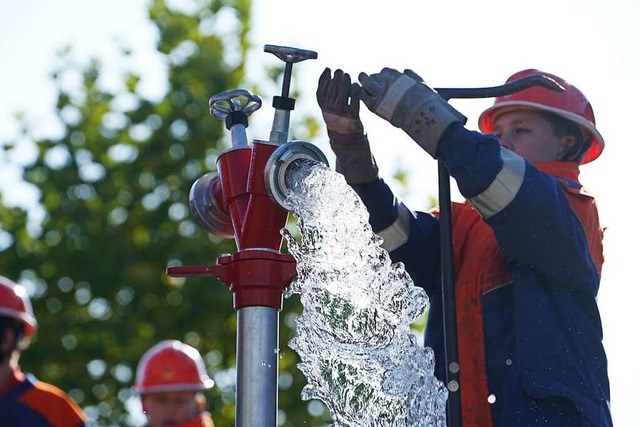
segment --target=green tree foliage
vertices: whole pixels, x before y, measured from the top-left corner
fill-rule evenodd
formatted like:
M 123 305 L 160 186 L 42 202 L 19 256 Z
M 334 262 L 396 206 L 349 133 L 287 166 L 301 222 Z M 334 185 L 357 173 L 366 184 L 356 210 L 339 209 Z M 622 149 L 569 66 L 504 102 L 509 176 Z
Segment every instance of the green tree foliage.
M 137 93 L 141 77 L 132 72 L 127 75 L 121 91 L 109 92 L 100 86 L 101 62 L 77 65 L 68 61 L 52 75 L 58 91 L 56 111 L 65 129 L 61 137 L 36 140 L 27 126 L 21 138 L 33 141 L 38 149 L 37 161 L 25 167 L 23 179 L 40 190 L 39 209 L 45 212 L 42 223 L 29 225 L 27 211 L 0 203 L 0 226 L 11 238 L 0 253 L 0 273 L 29 286 L 40 330 L 20 361 L 24 370 L 69 392 L 99 425 L 130 425 L 127 408 L 138 359 L 150 346 L 164 339 L 179 339 L 199 348 L 217 385 L 207 396 L 217 427 L 234 425 L 235 340 L 236 318 L 228 288 L 214 278 L 171 279 L 164 274 L 166 266 L 214 264 L 218 254 L 235 252 L 235 242 L 212 237 L 194 222 L 187 203 L 191 184 L 204 173 L 215 168 L 216 156 L 230 144 L 222 122 L 208 115 L 208 97 L 240 86 L 244 77 L 244 59 L 248 50 L 250 0 L 214 0 L 198 2 L 197 10 L 182 12 L 170 9 L 163 0 L 155 0 L 149 6 L 149 17 L 158 30 L 157 52 L 167 61 L 168 91 L 160 101 L 150 101 Z M 304 424 L 311 426 L 326 423 L 326 414 L 310 415 L 299 393 L 306 381 L 296 367 L 297 357 L 286 345 L 292 334 L 292 319 L 299 310 L 298 302 L 287 299 L 281 317 L 280 406 L 285 427 Z M 223 14 L 226 28 L 235 27 L 234 37 L 216 32 Z M 71 76 L 79 79 L 81 88 L 70 90 L 62 83 Z M 5 151 L 15 149 L 15 144 L 5 144 Z M 319 127 L 304 125 L 312 134 Z

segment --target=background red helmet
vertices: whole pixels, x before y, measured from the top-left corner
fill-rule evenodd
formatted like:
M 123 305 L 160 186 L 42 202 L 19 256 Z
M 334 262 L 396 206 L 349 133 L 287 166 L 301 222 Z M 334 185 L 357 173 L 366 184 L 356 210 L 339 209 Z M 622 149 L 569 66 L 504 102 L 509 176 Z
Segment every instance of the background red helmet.
M 142 357 L 137 368 L 134 389 L 140 394 L 173 391 L 201 391 L 212 387 L 214 382 L 207 374 L 203 360 L 199 352 L 193 347 L 176 340 L 167 340 L 159 343 L 150 348 Z
M 31 336 L 36 332 L 37 326 L 37 322 L 29 299 L 26 291 L 24 287 L 15 283 L 6 277 L 0 276 L 0 315 L 18 320 L 24 324 L 26 336 Z
M 534 86 L 513 94 L 495 98 L 494 105 L 483 112 L 479 118 L 479 130 L 484 133 L 491 133 L 496 119 L 500 115 L 510 110 L 526 109 L 530 108 L 543 110 L 552 113 L 569 120 L 581 127 L 585 138 L 585 142 L 588 146 L 580 164 L 586 164 L 596 159 L 602 152 L 604 148 L 604 139 L 595 127 L 595 118 L 591 105 L 584 95 L 578 89 L 557 76 L 534 69 L 528 69 L 517 73 L 508 78 L 507 83 L 535 75 L 547 77 L 564 87 L 565 92 L 558 92 L 539 86 Z

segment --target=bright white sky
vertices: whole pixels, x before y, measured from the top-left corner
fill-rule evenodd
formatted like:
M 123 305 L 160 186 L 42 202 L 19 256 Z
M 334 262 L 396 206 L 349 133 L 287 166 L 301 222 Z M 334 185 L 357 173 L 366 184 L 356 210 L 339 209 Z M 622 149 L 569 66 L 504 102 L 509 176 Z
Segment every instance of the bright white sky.
M 640 235 L 630 188 L 640 149 L 634 138 L 640 94 L 640 57 L 637 53 L 637 42 L 640 38 L 640 3 L 635 0 L 542 0 L 535 2 L 515 2 L 511 0 L 452 0 L 436 2 L 420 0 L 397 0 L 385 3 L 368 0 L 325 0 L 318 2 L 287 0 L 255 0 L 252 38 L 256 46 L 252 60 L 273 65 L 280 60 L 262 51 L 263 44 L 291 46 L 318 52 L 318 58 L 294 65 L 294 84 L 305 91 L 293 113 L 310 112 L 319 116 L 314 95 L 317 79 L 324 67 L 341 68 L 355 76 L 361 71 L 376 72 L 385 66 L 414 69 L 433 87 L 472 87 L 500 85 L 509 75 L 524 68 L 538 68 L 561 76 L 581 89 L 593 104 L 598 127 L 607 144 L 602 157 L 582 169 L 582 181 L 598 198 L 605 235 L 605 264 L 599 299 L 609 360 L 614 422 L 618 427 L 637 426 L 637 404 L 640 400 L 640 370 L 637 366 L 640 282 L 633 269 Z M 3 2 L 0 24 L 0 141 L 15 135 L 17 130 L 11 114 L 23 110 L 42 136 L 58 130 L 52 116 L 53 92 L 47 77 L 55 63 L 57 48 L 71 43 L 80 62 L 92 55 L 109 60 L 107 83 L 115 84 L 120 64 L 114 57 L 116 43 L 131 47 L 137 52 L 127 64 L 140 70 L 145 74 L 145 89 L 150 96 L 158 95 L 164 84 L 159 60 L 153 56 L 154 32 L 146 20 L 145 0 L 26 0 L 19 2 Z M 362 116 L 383 176 L 388 176 L 400 164 L 411 170 L 411 190 L 400 194 L 413 209 L 426 208 L 426 198 L 437 194 L 436 164 L 404 135 L 365 111 Z M 263 108 L 252 116 L 256 124 L 248 127 L 249 138 L 266 139 L 272 118 L 271 97 L 280 93 L 258 93 L 264 100 Z M 469 118 L 469 128 L 476 129 L 477 115 L 490 104 L 491 100 L 454 100 L 453 104 Z M 2 182 L 12 182 L 14 170 L 0 170 L 0 187 L 8 200 L 18 203 L 27 192 L 10 192 Z M 15 162 L 27 162 L 32 153 L 25 148 Z M 315 141 L 332 161 L 327 141 Z

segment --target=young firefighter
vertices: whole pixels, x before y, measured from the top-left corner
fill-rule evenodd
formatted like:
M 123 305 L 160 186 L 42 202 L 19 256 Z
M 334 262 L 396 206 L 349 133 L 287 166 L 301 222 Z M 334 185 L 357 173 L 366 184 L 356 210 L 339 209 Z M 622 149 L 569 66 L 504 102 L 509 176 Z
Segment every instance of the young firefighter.
M 37 325 L 29 299 L 24 288 L 4 277 L 0 276 L 0 425 L 15 427 L 71 427 L 84 426 L 87 418 L 81 409 L 68 395 L 58 388 L 26 375 L 21 370 L 19 364 L 20 355 L 28 346 L 31 337 L 35 334 Z
M 137 370 L 134 388 L 140 395 L 143 410 L 147 417 L 149 427 L 215 427 L 210 415 L 206 410 L 206 400 L 203 391 L 212 387 L 214 383 L 207 374 L 202 357 L 195 348 L 176 340 L 167 340 L 159 343 L 150 348 L 141 358 Z
M 606 356 L 602 344 L 602 328 L 596 301 L 603 261 L 602 234 L 595 202 L 578 181 L 579 165 L 594 161 L 605 147 L 589 103 L 578 89 L 556 76 L 536 70 L 526 70 L 509 77 L 508 82 L 533 75 L 549 77 L 566 89 L 561 93 L 536 86 L 498 99 L 478 120 L 483 134 L 464 129 L 465 118 L 422 82 L 416 73 L 385 68 L 379 74 L 359 74 L 360 85 L 352 84 L 348 73 L 326 69 L 319 79 L 317 97 L 337 160 L 336 167 L 360 196 L 369 210 L 372 229 L 384 238 L 384 245 L 394 261 L 402 261 L 416 284 L 425 288 L 431 302 L 424 343 L 436 352 L 436 376 L 445 381 L 443 319 L 441 292 L 438 213 L 412 212 L 397 199 L 379 176 L 359 115 L 359 98 L 374 113 L 400 128 L 433 157 L 444 162 L 466 201 L 454 204 L 452 217 L 462 422 L 463 426 L 611 426 Z

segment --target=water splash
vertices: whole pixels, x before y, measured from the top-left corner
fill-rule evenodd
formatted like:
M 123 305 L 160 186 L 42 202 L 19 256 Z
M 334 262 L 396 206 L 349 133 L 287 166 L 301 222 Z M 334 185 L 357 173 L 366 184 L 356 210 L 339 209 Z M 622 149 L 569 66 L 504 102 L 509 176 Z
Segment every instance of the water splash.
M 284 229 L 289 250 L 296 260 L 298 276 L 285 295 L 300 294 L 303 311 L 296 321 L 296 334 L 288 344 L 302 358 L 299 367 L 308 381 L 301 394 L 303 400 L 320 399 L 327 405 L 336 427 L 349 426 L 444 426 L 447 391 L 443 384 L 435 378 L 433 350 L 418 345 L 409 325 L 426 311 L 428 299 L 423 289 L 416 287 L 402 265 L 391 263 L 388 253 L 380 247 L 381 238 L 373 233 L 368 222 L 368 213 L 358 196 L 346 183 L 342 176 L 322 165 L 300 167 L 290 173 L 287 182 L 292 192 L 286 200 L 298 221 L 300 242 Z

